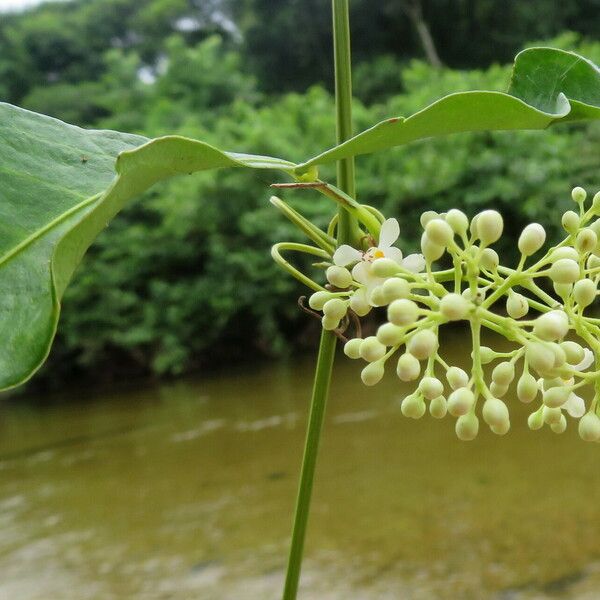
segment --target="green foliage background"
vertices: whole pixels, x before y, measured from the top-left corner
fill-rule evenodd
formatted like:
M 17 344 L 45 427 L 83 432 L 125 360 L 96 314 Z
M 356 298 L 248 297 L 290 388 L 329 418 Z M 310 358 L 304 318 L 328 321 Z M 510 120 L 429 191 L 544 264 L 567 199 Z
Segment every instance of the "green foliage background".
M 0 99 L 86 126 L 116 129 L 153 136 L 176 133 L 218 144 L 221 148 L 283 157 L 300 161 L 334 144 L 333 98 L 326 82 L 330 79 L 328 12 L 316 2 L 283 2 L 275 15 L 264 1 L 191 3 L 186 0 L 82 0 L 72 4 L 47 5 L 28 13 L 6 17 L 0 23 Z M 97 240 L 66 294 L 57 344 L 37 382 L 60 382 L 75 375 L 98 378 L 136 374 L 177 375 L 199 367 L 296 349 L 311 341 L 317 328 L 295 305 L 303 290 L 273 265 L 268 251 L 272 243 L 298 236 L 269 205 L 268 173 L 240 171 L 200 174 L 167 182 L 131 204 Z M 490 205 L 502 211 L 508 226 L 501 248 L 508 259 L 514 253 L 515 235 L 529 220 L 541 221 L 557 234 L 558 216 L 569 204 L 569 189 L 575 184 L 598 188 L 597 159 L 600 143 L 600 124 L 559 126 L 548 131 L 460 135 L 357 159 L 359 198 L 402 221 L 402 247 L 414 251 L 418 242 L 418 217 L 423 210 L 459 207 L 471 214 Z M 508 37 L 489 2 L 475 2 L 455 20 L 462 45 L 443 34 L 439 16 L 445 2 L 428 2 L 426 13 L 443 62 L 455 66 L 436 69 L 414 56 L 420 53 L 409 26 L 387 1 L 367 14 L 366 2 L 355 2 L 356 128 L 361 130 L 388 116 L 411 114 L 448 92 L 481 88 L 505 90 L 509 68 L 489 62 L 495 57 L 507 62 L 529 36 L 555 34 L 558 28 L 574 25 L 582 32 L 590 31 L 590 2 L 535 17 L 518 3 L 510 3 L 505 18 L 519 24 Z M 333 208 L 313 192 L 296 192 L 285 197 L 319 224 L 326 225 Z M 600 43 L 576 34 L 563 34 L 549 42 L 600 62 Z M 482 14 L 479 23 L 500 40 L 493 56 L 473 26 L 473 14 Z M 409 32 L 400 45 L 392 32 Z

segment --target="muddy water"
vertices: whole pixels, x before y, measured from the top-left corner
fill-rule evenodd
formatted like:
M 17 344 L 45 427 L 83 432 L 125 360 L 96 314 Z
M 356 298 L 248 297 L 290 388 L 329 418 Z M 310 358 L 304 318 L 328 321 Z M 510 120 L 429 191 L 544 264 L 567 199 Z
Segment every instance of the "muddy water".
M 0 599 L 5 600 L 277 600 L 281 587 L 305 427 L 312 361 L 304 359 L 279 365 L 232 372 L 156 388 L 132 389 L 82 399 L 77 393 L 46 405 L 24 400 L 0 403 Z M 457 442 L 451 419 L 410 421 L 400 415 L 397 400 L 408 390 L 390 375 L 378 388 L 367 390 L 358 384 L 358 365 L 343 359 L 338 363 L 319 465 L 300 598 L 304 600 L 457 599 L 600 598 L 600 446 L 581 443 L 572 428 L 560 437 L 548 431 L 530 432 L 525 425 L 527 411 L 511 398 L 513 430 L 503 439 L 483 431 L 474 443 Z M 459 333 L 445 342 L 457 364 L 465 364 L 466 342 Z

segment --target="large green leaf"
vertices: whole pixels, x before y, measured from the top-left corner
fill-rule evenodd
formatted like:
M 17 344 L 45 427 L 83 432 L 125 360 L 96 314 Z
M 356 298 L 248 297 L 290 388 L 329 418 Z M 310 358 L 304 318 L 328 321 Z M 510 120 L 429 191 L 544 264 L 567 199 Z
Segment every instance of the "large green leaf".
M 0 390 L 22 383 L 39 367 L 47 355 L 56 329 L 62 294 L 78 263 L 93 240 L 128 200 L 161 179 L 202 170 L 226 167 L 274 168 L 289 171 L 295 166 L 291 163 L 265 157 L 222 152 L 206 144 L 180 137 L 168 137 L 150 141 L 143 137 L 107 131 L 87 131 L 41 115 L 0 103 L 0 286 L 2 290 L 0 297 Z M 115 179 L 115 163 L 118 155 L 117 174 Z
M 508 93 L 485 91 L 474 91 L 451 94 L 437 101 L 410 117 L 396 117 L 382 121 L 369 129 L 299 165 L 297 171 L 302 172 L 312 166 L 327 163 L 351 156 L 375 152 L 421 139 L 469 131 L 511 130 L 524 129 L 543 129 L 556 122 L 600 118 L 600 70 L 591 62 L 573 53 L 550 48 L 532 48 L 522 52 L 517 56 Z

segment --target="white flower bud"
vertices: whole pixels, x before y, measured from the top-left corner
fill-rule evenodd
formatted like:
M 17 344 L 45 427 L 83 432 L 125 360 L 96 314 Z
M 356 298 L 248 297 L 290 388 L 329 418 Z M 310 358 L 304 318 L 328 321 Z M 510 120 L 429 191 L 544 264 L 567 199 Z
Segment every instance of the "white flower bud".
M 440 380 L 434 377 L 430 376 L 425 376 L 420 382 L 418 388 L 425 398 L 429 400 L 432 400 L 442 395 L 444 390 L 444 386 Z
M 499 264 L 499 257 L 496 251 L 490 248 L 486 248 L 482 251 L 480 259 L 480 263 L 483 268 L 488 271 L 495 271 Z
M 430 401 L 429 407 L 429 411 L 432 417 L 439 419 L 443 418 L 447 413 L 447 406 L 446 399 L 441 395 Z
M 531 430 L 538 430 L 542 428 L 544 421 L 543 410 L 539 409 L 529 415 L 527 422 L 528 426 Z
M 489 245 L 497 241 L 501 237 L 503 229 L 503 220 L 501 214 L 494 210 L 485 210 L 477 215 L 476 228 L 477 236 L 481 241 L 483 245 Z
M 445 219 L 455 233 L 461 235 L 465 234 L 468 228 L 469 223 L 466 215 L 461 211 L 457 209 L 450 209 L 446 215 Z
M 393 301 L 389 306 L 387 312 L 388 320 L 395 325 L 402 326 L 410 325 L 416 322 L 418 317 L 419 309 L 417 304 L 411 300 L 407 299 L 399 299 Z
M 461 294 L 463 298 L 474 303 L 479 304 L 484 300 L 486 295 L 485 290 L 481 288 L 477 288 L 474 298 L 469 288 L 466 288 Z
M 383 362 L 379 361 L 377 362 L 373 362 L 367 365 L 362 369 L 361 374 L 361 379 L 366 386 L 372 386 L 377 384 L 382 378 L 384 374 L 384 367 Z
M 372 308 L 367 299 L 365 289 L 359 289 L 351 296 L 350 301 L 350 308 L 359 316 L 366 316 L 370 312 Z
M 583 228 L 577 235 L 575 245 L 576 248 L 579 252 L 584 253 L 591 252 L 596 249 L 598 243 L 598 239 L 596 233 L 590 228 Z
M 451 321 L 461 320 L 465 317 L 469 309 L 469 303 L 462 295 L 455 293 L 449 293 L 442 298 L 439 305 L 440 313 L 446 318 Z
M 570 284 L 553 283 L 553 288 L 557 295 L 560 296 L 564 300 L 569 297 L 572 291 L 573 284 L 568 283 Z
M 542 413 L 544 422 L 550 425 L 554 424 L 559 422 L 562 414 L 561 409 L 556 407 L 549 407 L 544 404 Z
M 529 304 L 527 299 L 522 295 L 509 290 L 508 297 L 506 303 L 506 308 L 508 315 L 514 319 L 518 319 L 521 318 L 527 314 L 529 309 Z
M 484 403 L 482 413 L 484 420 L 489 426 L 498 427 L 502 427 L 509 419 L 509 414 L 508 409 L 505 403 L 497 398 L 488 398 Z
M 493 369 L 492 376 L 493 381 L 500 385 L 507 386 L 513 381 L 515 374 L 515 369 L 513 363 L 509 361 L 505 361 L 500 363 Z
M 423 212 L 420 218 L 420 222 L 423 229 L 425 229 L 427 223 L 431 220 L 439 217 L 438 213 L 434 211 L 430 210 L 428 211 Z
M 483 365 L 488 364 L 493 361 L 496 357 L 496 352 L 490 348 L 486 346 L 480 346 L 480 360 Z
M 384 346 L 395 346 L 401 344 L 406 334 L 404 329 L 388 322 L 382 325 L 378 328 L 376 337 Z
M 453 238 L 454 234 L 452 227 L 445 221 L 439 218 L 435 218 L 428 222 L 425 228 L 425 232 L 427 236 L 433 243 L 446 248 Z
M 552 408 L 559 408 L 563 406 L 568 399 L 570 395 L 571 391 L 571 387 L 551 387 L 551 388 L 543 392 L 543 402 L 545 406 Z
M 404 416 L 410 418 L 416 419 L 420 419 L 425 414 L 426 410 L 426 405 L 423 399 L 417 395 L 410 395 L 405 397 L 401 405 L 401 411 Z
M 310 296 L 308 302 L 310 307 L 314 310 L 322 310 L 326 302 L 332 298 L 332 294 L 328 292 L 324 291 L 317 291 Z
M 347 288 L 351 285 L 352 281 L 352 276 L 350 272 L 347 268 L 340 266 L 333 265 L 329 267 L 326 272 L 326 276 L 329 283 L 337 288 L 343 289 Z
M 596 285 L 592 279 L 583 279 L 575 282 L 573 289 L 573 295 L 575 300 L 580 307 L 584 308 L 592 304 L 595 299 L 597 291 Z
M 468 388 L 462 387 L 453 391 L 448 398 L 448 410 L 452 416 L 458 417 L 467 414 L 471 409 L 474 403 L 475 399 L 473 392 Z
M 450 386 L 453 390 L 457 390 L 459 388 L 467 386 L 469 378 L 466 372 L 462 369 L 458 367 L 454 366 L 448 369 L 446 373 L 446 378 Z
M 458 417 L 455 427 L 455 431 L 458 438 L 462 441 L 472 441 L 477 435 L 479 427 L 479 422 L 477 418 L 474 414 L 469 414 Z
M 555 262 L 561 259 L 569 259 L 573 260 L 577 262 L 579 259 L 579 253 L 573 247 L 569 246 L 565 246 L 563 247 L 557 248 L 551 252 L 549 259 L 553 262 Z
M 578 429 L 579 435 L 584 441 L 595 442 L 600 441 L 600 419 L 594 412 L 589 412 L 580 418 Z
M 563 258 L 558 260 L 550 267 L 549 276 L 556 283 L 560 283 L 564 284 L 573 283 L 579 279 L 580 275 L 580 271 L 578 263 L 574 260 L 566 258 Z
M 505 435 L 510 429 L 510 420 L 508 419 L 499 424 L 494 426 L 490 426 L 491 431 L 495 434 L 498 435 Z
M 556 423 L 551 424 L 550 427 L 553 432 L 559 434 L 563 434 L 567 427 L 567 421 L 564 415 L 561 414 L 560 420 Z
M 371 306 L 378 307 L 386 305 L 386 300 L 385 295 L 383 291 L 383 286 L 379 285 L 370 290 L 367 297 L 368 301 Z
M 571 196 L 573 200 L 574 201 L 579 204 L 584 202 L 587 196 L 587 192 L 581 187 L 578 186 L 572 189 Z
M 439 344 L 437 335 L 432 331 L 427 329 L 419 331 L 413 335 L 407 343 L 407 351 L 419 360 L 423 360 L 430 357 L 437 351 Z
M 562 215 L 561 223 L 566 232 L 571 234 L 575 234 L 578 230 L 580 226 L 580 218 L 578 214 L 571 210 L 569 210 Z
M 585 356 L 584 348 L 579 344 L 575 342 L 571 341 L 565 341 L 560 344 L 566 355 L 566 362 L 572 365 L 577 365 L 582 362 Z
M 330 331 L 335 330 L 339 326 L 340 320 L 334 317 L 328 315 L 324 315 L 321 320 L 322 325 L 323 329 Z
M 401 355 L 398 360 L 397 367 L 397 376 L 403 381 L 413 381 L 417 379 L 420 373 L 420 363 L 413 355 L 407 352 Z
M 422 253 L 426 261 L 430 263 L 439 259 L 443 255 L 445 251 L 444 247 L 436 244 L 429 238 L 425 232 L 421 235 L 421 247 Z
M 529 403 L 533 401 L 537 395 L 538 391 L 538 387 L 536 379 L 529 372 L 524 372 L 518 381 L 517 386 L 517 396 L 522 403 Z
M 591 269 L 592 270 L 600 268 L 600 257 L 595 255 L 596 254 L 593 254 L 588 257 L 586 264 L 587 269 Z
M 518 247 L 520 252 L 525 256 L 530 256 L 539 250 L 543 245 L 546 239 L 546 233 L 542 225 L 535 223 L 531 223 L 525 227 L 518 240 Z
M 567 314 L 561 310 L 553 310 L 540 316 L 534 321 L 533 333 L 541 339 L 547 341 L 555 341 L 564 338 L 569 330 L 569 320 Z
M 369 336 L 363 340 L 360 346 L 360 357 L 369 362 L 379 361 L 386 354 L 386 347 L 374 336 Z
M 592 208 L 595 214 L 599 214 L 600 210 L 600 191 L 594 195 L 594 196 L 592 200 Z
M 386 278 L 391 277 L 397 274 L 400 269 L 400 265 L 396 261 L 389 258 L 379 258 L 373 261 L 371 267 L 371 273 L 377 277 Z
M 494 397 L 499 398 L 503 397 L 507 392 L 510 385 L 500 384 L 493 381 L 490 386 L 490 391 Z
M 539 342 L 527 342 L 525 355 L 529 365 L 537 372 L 541 375 L 543 375 L 551 371 L 554 367 L 555 355 L 550 346 Z
M 553 353 L 555 358 L 553 368 L 556 369 L 562 367 L 566 362 L 566 354 L 560 344 L 554 343 L 550 343 L 549 346 Z
M 392 278 L 388 279 L 382 284 L 383 293 L 387 303 L 389 303 L 397 299 L 408 298 L 410 291 L 410 285 L 406 280 L 396 277 Z
M 334 298 L 329 300 L 324 304 L 323 308 L 323 312 L 325 316 L 335 319 L 339 322 L 346 314 L 347 310 L 346 302 L 338 298 Z
M 352 359 L 356 359 L 360 358 L 360 348 L 363 341 L 361 338 L 354 338 L 349 340 L 345 343 L 343 348 L 344 354 L 348 357 Z

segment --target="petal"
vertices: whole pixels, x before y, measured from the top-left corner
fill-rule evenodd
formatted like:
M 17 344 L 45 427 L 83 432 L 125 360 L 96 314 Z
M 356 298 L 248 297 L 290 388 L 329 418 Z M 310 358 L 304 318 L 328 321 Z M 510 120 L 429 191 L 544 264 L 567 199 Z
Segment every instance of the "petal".
M 363 261 L 355 265 L 352 270 L 352 275 L 355 280 L 360 283 L 364 285 L 368 285 L 370 280 L 374 277 L 370 274 L 371 268 L 371 263 Z
M 385 257 L 395 261 L 400 265 L 404 264 L 402 263 L 403 256 L 402 251 L 398 248 L 393 246 L 385 250 Z
M 594 361 L 595 358 L 593 352 L 587 348 L 584 348 L 584 357 L 581 362 L 577 365 L 573 366 L 573 369 L 577 371 L 582 371 L 590 367 Z
M 409 271 L 416 273 L 423 271 L 425 268 L 425 260 L 422 254 L 412 254 L 404 258 L 402 262 L 402 266 Z
M 384 251 L 390 247 L 398 238 L 400 234 L 400 228 L 397 219 L 393 218 L 386 219 L 381 227 L 379 239 L 378 247 Z
M 344 266 L 361 260 L 363 254 L 358 250 L 348 245 L 342 245 L 338 248 L 337 248 L 333 256 L 333 260 L 334 264 L 340 266 Z
M 574 418 L 579 418 L 583 416 L 586 412 L 585 403 L 583 399 L 574 393 L 571 393 L 567 401 L 562 408 L 565 408 L 570 416 Z

